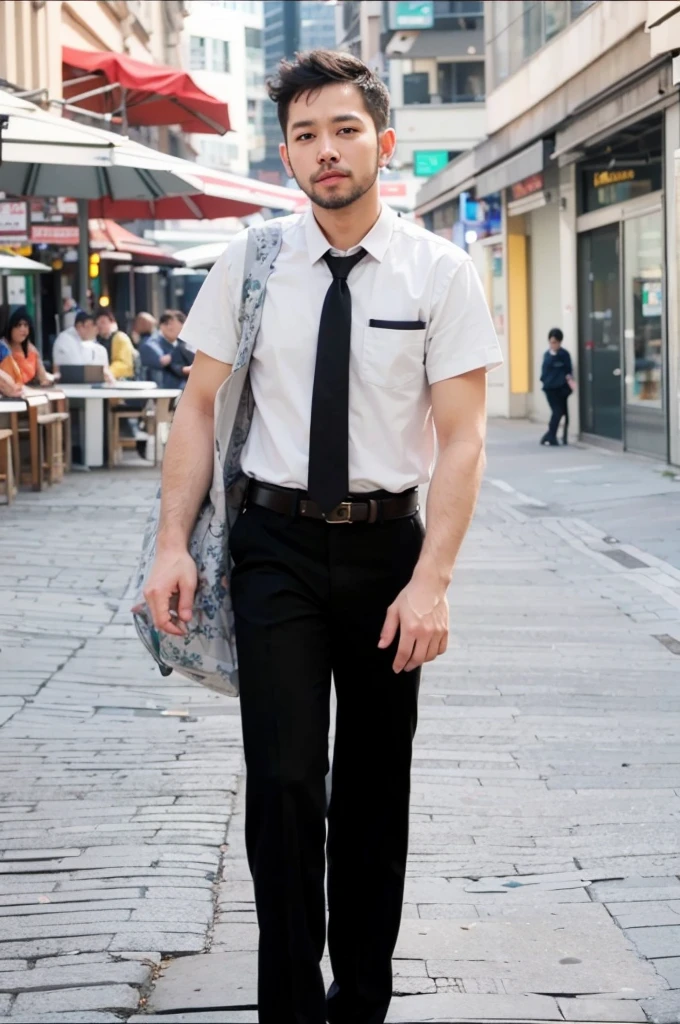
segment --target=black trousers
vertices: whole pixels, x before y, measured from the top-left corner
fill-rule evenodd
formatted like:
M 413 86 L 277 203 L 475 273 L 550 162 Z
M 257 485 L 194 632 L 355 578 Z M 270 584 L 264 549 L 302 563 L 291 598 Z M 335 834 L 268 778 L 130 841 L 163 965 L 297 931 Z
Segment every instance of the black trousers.
M 377 646 L 387 607 L 410 579 L 422 545 L 423 529 L 419 516 L 376 524 L 336 525 L 284 516 L 252 505 L 241 514 L 231 534 L 230 548 L 234 562 L 232 584 L 240 674 L 242 724 L 247 772 L 245 844 L 254 885 L 259 928 L 259 1022 L 267 1024 L 384 1024 L 392 992 L 391 960 L 400 924 L 407 853 L 412 739 L 416 728 L 420 670 L 395 675 L 391 667 L 397 647 L 380 651 Z M 328 941 L 334 981 L 326 999 L 320 966 L 325 944 L 324 844 L 328 867 Z M 336 687 L 337 711 L 330 806 L 326 808 L 331 675 Z
M 560 421 L 564 418 L 564 440 L 566 441 L 568 437 L 569 418 L 568 407 L 568 400 L 571 393 L 569 387 L 565 388 L 546 389 L 545 394 L 551 410 L 551 416 L 548 429 L 548 436 L 551 441 L 557 441 L 557 432 L 559 428 Z

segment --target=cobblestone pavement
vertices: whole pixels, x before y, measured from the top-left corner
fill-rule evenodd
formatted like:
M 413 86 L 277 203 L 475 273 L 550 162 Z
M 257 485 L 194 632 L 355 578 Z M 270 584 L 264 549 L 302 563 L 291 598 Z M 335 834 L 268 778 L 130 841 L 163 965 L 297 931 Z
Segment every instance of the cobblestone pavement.
M 413 777 L 411 848 L 404 919 L 396 955 L 392 1022 L 680 1022 L 680 693 L 680 571 L 676 557 L 678 517 L 656 525 L 679 502 L 680 484 L 651 463 L 579 448 L 539 450 L 534 426 L 493 424 L 487 483 L 451 589 L 453 639 L 448 653 L 424 675 Z M 243 845 L 243 788 L 237 703 L 155 672 L 132 634 L 124 595 L 156 476 L 137 467 L 109 474 L 75 475 L 46 495 L 22 495 L 12 510 L 0 513 L 0 1021 L 254 1022 L 256 920 Z

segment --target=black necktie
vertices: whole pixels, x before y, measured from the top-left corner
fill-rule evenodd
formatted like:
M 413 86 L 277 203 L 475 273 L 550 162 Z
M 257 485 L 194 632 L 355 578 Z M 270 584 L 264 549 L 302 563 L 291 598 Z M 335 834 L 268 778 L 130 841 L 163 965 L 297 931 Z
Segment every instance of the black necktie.
M 334 277 L 325 297 L 320 323 L 312 401 L 309 459 L 308 490 L 310 498 L 319 504 L 323 512 L 328 513 L 347 497 L 349 488 L 349 378 L 351 327 L 351 296 L 347 281 L 350 271 L 366 254 L 363 249 L 348 257 L 323 256 Z

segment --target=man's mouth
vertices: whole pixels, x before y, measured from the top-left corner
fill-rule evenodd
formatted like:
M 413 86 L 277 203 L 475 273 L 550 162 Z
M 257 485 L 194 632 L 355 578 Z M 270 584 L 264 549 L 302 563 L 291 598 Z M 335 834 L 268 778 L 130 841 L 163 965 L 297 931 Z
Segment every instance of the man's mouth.
M 344 173 L 337 171 L 330 171 L 324 173 L 315 180 L 318 183 L 324 182 L 329 183 L 335 183 L 347 177 Z

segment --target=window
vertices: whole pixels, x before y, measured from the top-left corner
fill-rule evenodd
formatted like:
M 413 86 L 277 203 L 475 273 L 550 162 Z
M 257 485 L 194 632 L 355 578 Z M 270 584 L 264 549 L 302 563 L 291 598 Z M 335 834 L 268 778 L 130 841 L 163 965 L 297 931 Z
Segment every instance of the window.
M 405 74 L 403 78 L 404 100 L 405 105 L 418 104 L 426 104 L 430 102 L 429 83 L 429 75 L 426 73 L 413 73 L 411 74 Z
M 225 73 L 229 73 L 230 69 L 229 48 L 229 42 L 224 40 L 212 39 L 211 42 L 211 64 L 210 69 L 215 72 Z
M 570 22 L 589 9 L 596 0 L 524 0 L 495 0 L 490 6 L 491 31 L 489 41 L 492 58 L 492 68 L 495 87 L 516 72 L 524 62 L 569 26 Z
M 207 64 L 206 52 L 207 50 L 206 41 L 205 37 L 191 36 L 190 41 L 190 70 L 206 70 Z
M 245 42 L 246 48 L 253 49 L 262 49 L 263 41 L 263 34 L 261 29 L 245 26 Z
M 437 69 L 438 81 L 438 92 L 441 102 L 446 103 L 477 102 L 483 101 L 485 97 L 484 63 L 480 61 L 473 62 L 449 62 L 439 64 Z

